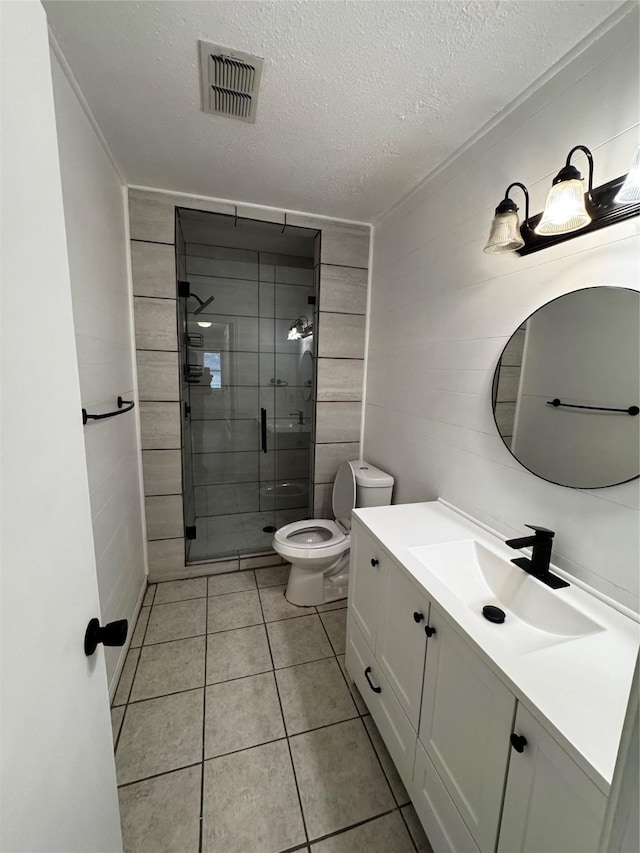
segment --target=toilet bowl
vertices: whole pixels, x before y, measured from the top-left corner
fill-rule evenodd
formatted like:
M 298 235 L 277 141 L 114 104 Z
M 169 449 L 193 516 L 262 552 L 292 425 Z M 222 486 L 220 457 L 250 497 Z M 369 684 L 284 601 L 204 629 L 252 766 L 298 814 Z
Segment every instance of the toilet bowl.
M 390 503 L 394 480 L 391 476 L 359 459 L 342 463 L 334 483 L 332 504 L 335 520 L 321 519 L 304 520 L 285 525 L 274 534 L 273 549 L 292 565 L 285 593 L 287 599 L 293 604 L 301 606 L 318 605 L 346 597 L 348 588 L 348 574 L 351 539 L 351 512 L 354 507 L 386 505 Z

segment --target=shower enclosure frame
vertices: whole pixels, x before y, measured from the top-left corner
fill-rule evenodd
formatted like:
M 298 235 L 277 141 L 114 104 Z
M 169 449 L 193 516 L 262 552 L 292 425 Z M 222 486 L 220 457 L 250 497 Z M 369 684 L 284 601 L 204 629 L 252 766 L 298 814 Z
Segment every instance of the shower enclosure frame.
M 249 540 L 235 548 L 196 550 L 202 541 L 202 526 L 210 521 L 203 517 L 196 500 L 196 490 L 202 490 L 196 474 L 188 468 L 188 457 L 195 458 L 190 448 L 194 439 L 192 388 L 197 385 L 187 379 L 190 356 L 188 318 L 193 313 L 187 310 L 187 294 L 200 302 L 199 313 L 209 321 L 215 314 L 215 300 L 206 313 L 202 310 L 213 301 L 205 294 L 197 294 L 197 286 L 189 287 L 194 275 L 187 272 L 187 254 L 181 232 L 180 217 L 190 213 L 232 223 L 265 228 L 264 221 L 190 209 L 185 206 L 175 206 L 175 248 L 176 254 L 178 342 L 180 359 L 180 399 L 182 446 L 182 483 L 185 543 L 185 566 L 271 553 L 271 536 L 282 523 L 312 517 L 314 497 L 314 450 L 317 373 L 317 346 L 312 335 L 313 346 L 300 349 L 300 366 L 307 352 L 311 352 L 312 363 L 311 392 L 307 410 L 301 405 L 299 410 L 309 422 L 307 443 L 308 458 L 303 477 L 307 484 L 305 505 L 288 511 L 279 506 L 277 484 L 283 479 L 283 488 L 290 477 L 279 474 L 279 455 L 289 449 L 305 449 L 281 447 L 290 437 L 280 435 L 278 430 L 284 420 L 291 419 L 294 413 L 287 411 L 294 406 L 290 403 L 283 409 L 277 396 L 288 384 L 278 378 L 277 361 L 282 354 L 276 327 L 284 321 L 275 302 L 278 285 L 288 283 L 279 281 L 274 266 L 272 312 L 263 318 L 262 290 L 268 283 L 262 276 L 261 256 L 282 253 L 254 251 L 258 260 L 258 274 L 256 285 L 260 292 L 260 307 L 256 319 L 261 328 L 265 321 L 273 323 L 274 351 L 265 353 L 262 349 L 262 327 L 256 356 L 260 364 L 256 390 L 262 412 L 267 408 L 267 422 L 262 418 L 258 428 L 260 459 L 269 454 L 273 470 L 271 500 L 265 500 L 268 489 L 263 488 L 266 482 L 261 461 L 259 475 L 255 481 L 256 495 L 255 515 L 271 514 L 270 523 L 262 527 L 261 541 Z M 309 316 L 311 324 L 317 330 L 318 293 L 321 231 L 292 226 L 273 225 L 274 234 L 284 232 L 309 238 L 309 263 L 307 267 L 312 272 L 312 280 L 305 290 L 312 290 L 312 295 L 304 311 L 295 311 L 296 316 L 286 317 L 287 325 L 292 324 L 302 312 Z M 265 384 L 262 367 L 267 357 L 273 358 L 273 374 L 269 386 Z M 220 352 L 221 360 L 243 351 L 232 340 L 226 350 Z M 271 395 L 271 404 L 263 406 L 267 389 Z M 234 513 L 217 516 L 234 522 Z M 273 449 L 265 445 L 265 433 L 274 444 Z M 230 324 L 236 339 L 239 334 L 236 325 Z M 299 379 L 302 400 L 305 392 Z M 230 429 L 235 418 L 226 423 Z M 229 386 L 223 386 L 218 390 L 227 390 Z M 201 538 L 198 544 L 198 526 Z M 181 265 L 181 253 L 185 261 Z

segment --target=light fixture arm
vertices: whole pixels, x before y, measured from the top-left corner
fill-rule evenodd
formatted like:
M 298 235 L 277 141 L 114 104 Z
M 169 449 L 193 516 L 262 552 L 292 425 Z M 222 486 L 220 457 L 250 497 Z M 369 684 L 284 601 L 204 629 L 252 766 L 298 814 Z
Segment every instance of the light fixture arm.
M 577 145 L 572 148 L 567 156 L 565 167 L 556 177 L 553 182 L 554 184 L 560 180 L 566 179 L 566 177 L 561 177 L 566 170 L 578 171 L 571 164 L 571 158 L 576 151 L 581 151 L 586 155 L 589 165 L 588 188 L 588 193 L 589 199 L 591 199 L 593 186 L 593 179 L 594 163 L 591 151 L 585 145 Z
M 529 217 L 529 194 L 527 189 L 525 185 L 519 182 L 512 182 L 507 188 L 505 192 L 505 201 L 509 200 L 509 194 L 510 190 L 514 187 L 518 187 L 522 189 L 525 197 L 525 215 L 524 224 L 528 223 Z

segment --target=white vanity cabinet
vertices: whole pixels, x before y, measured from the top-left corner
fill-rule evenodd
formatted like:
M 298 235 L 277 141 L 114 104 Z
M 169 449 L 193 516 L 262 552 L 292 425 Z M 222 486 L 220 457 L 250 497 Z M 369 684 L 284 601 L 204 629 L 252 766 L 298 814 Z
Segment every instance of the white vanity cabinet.
M 362 522 L 354 516 L 348 606 L 346 669 L 359 689 L 384 740 L 436 853 L 597 853 L 607 797 L 527 709 L 510 688 L 516 679 L 505 677 L 499 665 L 476 644 L 442 604 L 435 602 L 419 575 L 415 575 L 393 551 L 383 547 Z
M 597 853 L 606 805 L 605 796 L 524 706 L 519 705 L 514 730 L 515 736 L 526 739 L 526 743 L 515 741 L 522 752 L 513 750 L 510 759 L 502 821 L 497 853 L 541 853 Z
M 430 623 L 434 633 L 429 640 L 426 660 L 419 739 L 457 809 L 459 816 L 471 833 L 481 853 L 494 853 L 510 750 L 510 739 L 517 700 L 460 633 L 436 606 L 432 604 Z M 442 822 L 443 816 L 431 813 L 436 806 L 423 802 L 421 812 L 429 834 L 433 821 Z

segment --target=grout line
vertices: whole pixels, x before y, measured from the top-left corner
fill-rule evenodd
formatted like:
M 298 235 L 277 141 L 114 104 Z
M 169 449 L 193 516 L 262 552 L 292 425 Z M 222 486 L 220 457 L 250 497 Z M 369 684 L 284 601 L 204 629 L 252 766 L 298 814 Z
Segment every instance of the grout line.
M 116 742 L 114 745 L 114 757 L 116 753 L 124 726 L 130 701 L 130 698 L 140 662 L 141 654 L 149 624 L 151 613 L 149 613 L 149 619 L 147 620 L 143 634 L 141 647 L 137 647 L 139 650 L 133 675 L 125 703 L 124 704 L 124 710 Z M 142 609 L 141 607 L 136 626 L 141 617 Z M 130 648 L 127 655 L 127 658 L 132 649 Z
M 206 685 L 207 653 L 207 634 L 205 633 L 204 649 L 203 708 L 202 737 L 202 760 L 201 783 L 200 815 L 199 824 L 199 853 L 202 853 L 203 839 L 204 815 L 204 774 L 206 723 L 206 696 L 207 692 Z M 205 610 L 205 629 L 208 625 L 208 597 L 207 595 Z M 208 593 L 208 579 L 206 585 Z
M 139 783 L 148 781 L 171 774 L 172 773 L 195 767 L 203 766 L 201 761 L 196 762 L 157 773 L 117 785 L 117 789 L 126 788 Z
M 330 833 L 312 839 L 313 844 L 341 835 L 351 830 L 372 822 L 378 819 L 389 815 L 398 810 L 398 807 L 394 807 L 370 817 Z
M 267 644 L 271 660 L 274 677 L 275 686 L 287 745 L 294 782 L 298 799 L 299 806 L 307 847 L 309 844 L 309 835 L 300 792 L 288 733 L 277 678 L 275 674 L 275 664 L 271 647 L 268 630 L 264 621 L 264 612 L 261 599 L 259 598 L 261 611 L 263 616 L 263 620 L 265 627 L 265 632 L 267 639 Z
M 411 801 L 404 806 L 399 807 L 398 810 L 401 819 L 406 829 L 408 835 L 410 839 L 416 853 L 420 853 L 416 840 L 414 838 L 410 828 L 403 812 L 403 809 L 409 805 L 413 805 Z

